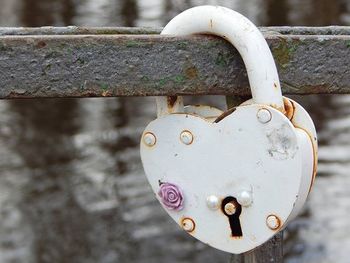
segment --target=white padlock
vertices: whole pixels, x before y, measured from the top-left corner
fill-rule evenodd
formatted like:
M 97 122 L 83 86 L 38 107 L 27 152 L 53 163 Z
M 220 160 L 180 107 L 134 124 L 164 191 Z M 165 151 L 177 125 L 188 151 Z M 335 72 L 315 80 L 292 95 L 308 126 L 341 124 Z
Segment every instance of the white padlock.
M 146 175 L 159 201 L 171 217 L 188 233 L 205 243 L 218 249 L 233 253 L 243 253 L 261 245 L 285 227 L 288 222 L 297 215 L 304 203 L 311 187 L 315 174 L 317 159 L 317 142 L 315 129 L 312 120 L 304 109 L 296 102 L 282 96 L 277 70 L 272 55 L 266 42 L 259 30 L 245 17 L 234 11 L 223 7 L 211 6 L 200 6 L 188 10 L 175 17 L 164 29 L 162 35 L 186 35 L 198 33 L 214 34 L 223 37 L 234 45 L 241 55 L 246 66 L 253 99 L 244 103 L 228 114 L 208 106 L 190 106 L 184 107 L 182 97 L 161 97 L 157 99 L 158 118 L 150 123 L 145 129 L 140 144 L 142 161 Z

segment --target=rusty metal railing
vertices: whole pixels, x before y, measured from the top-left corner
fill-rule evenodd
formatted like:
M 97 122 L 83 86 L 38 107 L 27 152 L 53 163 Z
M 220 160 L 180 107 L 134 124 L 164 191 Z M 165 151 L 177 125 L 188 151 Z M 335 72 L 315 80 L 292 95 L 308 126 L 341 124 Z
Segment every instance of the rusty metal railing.
M 234 47 L 222 39 L 211 36 L 169 37 L 157 35 L 161 29 L 137 28 L 123 28 L 44 27 L 40 28 L 0 28 L 0 99 L 66 97 L 152 96 L 169 95 L 227 95 L 231 105 L 239 102 L 240 98 L 249 96 L 248 81 L 242 61 Z M 333 27 L 266 27 L 261 29 L 272 51 L 279 71 L 283 94 L 322 94 L 350 93 L 350 27 Z M 282 262 L 282 234 L 278 234 L 275 238 L 256 250 L 241 256 L 232 258 L 232 262 Z
M 0 28 L 0 98 L 76 97 L 141 96 L 176 95 L 196 95 L 211 94 L 249 96 L 247 77 L 241 60 L 234 48 L 223 40 L 212 36 L 169 37 L 159 36 L 157 29 L 131 28 L 90 28 L 68 27 L 58 28 L 47 27 L 43 28 Z M 350 93 L 350 76 L 348 67 L 350 60 L 350 27 L 326 27 L 320 28 L 294 27 L 269 27 L 261 28 L 272 50 L 279 72 L 284 94 L 346 93 Z

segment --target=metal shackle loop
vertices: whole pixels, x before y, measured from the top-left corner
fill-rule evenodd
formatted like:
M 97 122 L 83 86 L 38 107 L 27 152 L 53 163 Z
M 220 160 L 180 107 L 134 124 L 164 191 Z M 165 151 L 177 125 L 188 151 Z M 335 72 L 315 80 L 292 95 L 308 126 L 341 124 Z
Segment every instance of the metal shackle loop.
M 179 14 L 168 23 L 161 33 L 163 35 L 171 35 L 212 34 L 222 37 L 230 42 L 239 52 L 245 64 L 251 89 L 253 103 L 269 105 L 278 109 L 284 113 L 284 106 L 277 69 L 273 57 L 265 39 L 259 30 L 252 22 L 242 15 L 228 8 L 217 6 L 199 6 L 187 10 Z M 183 112 L 183 102 L 182 97 L 157 97 L 157 112 L 158 116 L 169 114 L 175 112 Z

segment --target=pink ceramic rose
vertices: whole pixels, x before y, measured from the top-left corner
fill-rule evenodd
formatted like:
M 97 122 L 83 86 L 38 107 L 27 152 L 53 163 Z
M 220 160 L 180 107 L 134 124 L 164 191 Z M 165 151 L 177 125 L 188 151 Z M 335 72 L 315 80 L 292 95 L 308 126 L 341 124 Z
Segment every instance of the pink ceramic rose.
M 160 183 L 160 188 L 158 192 L 158 196 L 160 197 L 162 202 L 165 207 L 171 210 L 175 210 L 179 211 L 179 210 L 183 209 L 183 204 L 184 200 L 183 195 L 181 190 L 177 185 L 170 183 Z

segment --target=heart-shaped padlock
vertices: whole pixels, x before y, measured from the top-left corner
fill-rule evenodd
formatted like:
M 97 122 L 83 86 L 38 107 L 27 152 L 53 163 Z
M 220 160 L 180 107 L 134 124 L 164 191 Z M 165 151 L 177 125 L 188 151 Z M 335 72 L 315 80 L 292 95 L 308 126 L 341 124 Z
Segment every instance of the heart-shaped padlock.
M 164 29 L 162 34 L 183 35 L 198 33 L 209 33 L 223 37 L 232 43 L 240 53 L 246 66 L 253 99 L 226 113 L 209 106 L 183 106 L 182 97 L 162 97 L 157 99 L 158 118 L 149 124 L 142 135 L 141 146 L 141 158 L 148 179 L 159 201 L 171 217 L 186 231 L 203 242 L 218 249 L 233 253 L 242 253 L 261 245 L 286 226 L 287 222 L 297 215 L 305 201 L 311 187 L 315 174 L 317 145 L 315 128 L 311 119 L 305 110 L 296 102 L 282 97 L 278 75 L 272 55 L 266 42 L 259 30 L 245 17 L 227 8 L 210 6 L 200 6 L 188 10 L 175 17 Z

